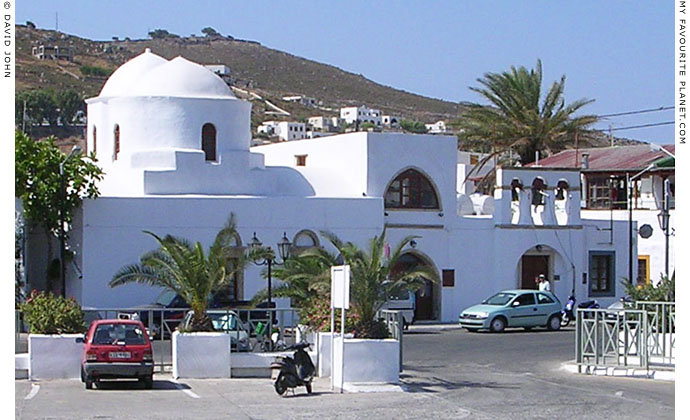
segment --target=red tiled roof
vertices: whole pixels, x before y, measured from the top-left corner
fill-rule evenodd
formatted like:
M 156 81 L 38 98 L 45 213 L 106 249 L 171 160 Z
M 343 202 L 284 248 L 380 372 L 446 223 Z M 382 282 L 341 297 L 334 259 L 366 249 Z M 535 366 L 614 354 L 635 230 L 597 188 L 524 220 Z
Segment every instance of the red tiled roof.
M 630 146 L 619 146 L 600 148 L 582 148 L 577 151 L 577 165 L 576 162 L 576 150 L 572 149 L 566 150 L 549 157 L 540 160 L 538 165 L 543 167 L 564 168 L 582 167 L 583 161 L 582 155 L 586 153 L 589 154 L 589 171 L 641 170 L 646 168 L 655 161 L 669 156 L 661 151 L 655 151 L 648 145 L 632 145 Z M 662 145 L 664 149 L 675 155 L 675 145 Z M 535 166 L 535 163 L 531 163 L 525 166 Z

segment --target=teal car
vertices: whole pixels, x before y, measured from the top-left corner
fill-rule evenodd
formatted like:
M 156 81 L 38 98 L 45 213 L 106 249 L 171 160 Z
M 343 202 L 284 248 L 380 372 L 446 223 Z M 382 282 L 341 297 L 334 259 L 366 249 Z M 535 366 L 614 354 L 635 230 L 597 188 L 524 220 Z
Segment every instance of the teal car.
M 472 306 L 462 311 L 459 317 L 460 326 L 470 331 L 477 331 L 481 329 L 488 329 L 493 332 L 501 332 L 507 327 L 521 327 L 528 329 L 535 327 L 545 327 L 551 330 L 560 330 L 561 304 L 557 297 L 550 292 L 531 290 L 508 290 L 499 292 L 485 300 L 481 304 Z

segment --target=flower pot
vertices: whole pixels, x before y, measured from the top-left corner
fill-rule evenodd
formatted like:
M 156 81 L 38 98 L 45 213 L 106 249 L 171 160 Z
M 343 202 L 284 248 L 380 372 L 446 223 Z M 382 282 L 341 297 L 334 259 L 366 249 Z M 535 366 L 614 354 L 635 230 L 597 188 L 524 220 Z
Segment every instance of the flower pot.
M 363 339 L 345 338 L 344 349 L 344 365 L 342 364 L 343 356 L 341 350 L 341 338 L 336 337 L 334 341 L 335 348 L 333 369 L 334 383 L 336 387 L 340 387 L 341 380 L 345 383 L 399 383 L 399 341 L 392 339 Z
M 205 332 L 183 333 L 175 331 L 172 337 L 172 351 L 173 375 L 174 379 L 183 378 L 229 378 L 231 371 L 231 346 L 230 335 L 222 332 Z
M 83 337 L 83 334 L 65 334 L 57 335 L 29 334 L 28 339 L 29 363 L 29 380 L 76 379 L 80 378 L 81 362 L 84 344 L 74 341 L 79 337 Z

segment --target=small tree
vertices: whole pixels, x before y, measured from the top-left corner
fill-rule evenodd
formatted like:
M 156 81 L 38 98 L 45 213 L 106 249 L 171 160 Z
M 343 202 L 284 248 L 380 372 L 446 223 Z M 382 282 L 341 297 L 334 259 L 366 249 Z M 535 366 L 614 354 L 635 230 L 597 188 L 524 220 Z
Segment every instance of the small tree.
M 20 131 L 15 132 L 15 197 L 21 198 L 25 221 L 32 226 L 41 226 L 45 231 L 48 247 L 48 261 L 53 264 L 52 239 L 60 232 L 61 208 L 64 213 L 63 217 L 67 227 L 71 224 L 74 210 L 78 208 L 84 198 L 95 199 L 99 195 L 97 184 L 103 177 L 103 172 L 95 163 L 95 155 L 69 159 L 56 147 L 53 137 L 40 141 L 34 141 Z M 59 168 L 63 163 L 64 179 L 64 190 Z M 53 287 L 49 278 L 49 288 Z
M 400 121 L 400 127 L 405 131 L 413 133 L 422 134 L 427 133 L 427 129 L 425 125 L 418 121 L 412 121 L 404 119 Z
M 247 258 L 234 252 L 234 241 L 237 234 L 234 214 L 231 214 L 226 224 L 218 233 L 206 255 L 199 241 L 193 244 L 185 239 L 169 235 L 162 238 L 149 231 L 143 231 L 157 241 L 159 248 L 142 255 L 139 263 L 125 266 L 120 269 L 109 283 L 111 288 L 130 283 L 136 283 L 165 288 L 178 294 L 189 304 L 194 313 L 191 326 L 191 331 L 210 331 L 214 329 L 206 311 L 209 300 L 214 293 L 228 285 L 235 274 L 244 270 Z
M 149 32 L 148 35 L 153 39 L 174 38 L 179 38 L 179 35 L 178 35 L 171 33 L 164 29 L 156 29 L 154 30 Z
M 221 36 L 221 34 L 211 27 L 204 27 L 201 32 L 206 36 L 209 37 L 214 37 Z
M 69 125 L 72 121 L 76 113 L 80 110 L 84 110 L 84 102 L 82 97 L 75 91 L 70 89 L 71 90 L 62 90 L 55 93 L 54 99 L 58 109 L 58 114 L 64 126 L 65 125 Z

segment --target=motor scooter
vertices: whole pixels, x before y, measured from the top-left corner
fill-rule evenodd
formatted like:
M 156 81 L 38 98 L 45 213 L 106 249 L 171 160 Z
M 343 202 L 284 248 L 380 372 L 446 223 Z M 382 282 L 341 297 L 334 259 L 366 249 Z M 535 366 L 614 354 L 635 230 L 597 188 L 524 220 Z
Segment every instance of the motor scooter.
M 575 321 L 576 313 L 575 309 L 576 299 L 573 293 L 568 298 L 568 299 L 564 308 L 561 312 L 561 321 L 560 323 L 561 327 L 565 327 L 569 325 L 571 321 Z M 595 300 L 590 300 L 581 303 L 577 305 L 577 308 L 588 309 L 596 309 L 600 308 L 599 303 Z
M 274 388 L 279 395 L 283 395 L 289 388 L 295 388 L 299 386 L 305 386 L 308 395 L 312 393 L 312 385 L 311 383 L 315 373 L 315 368 L 308 353 L 304 350 L 311 347 L 311 343 L 303 342 L 287 347 L 288 350 L 295 350 L 293 357 L 285 356 L 278 356 L 270 367 L 279 371 L 274 383 Z

